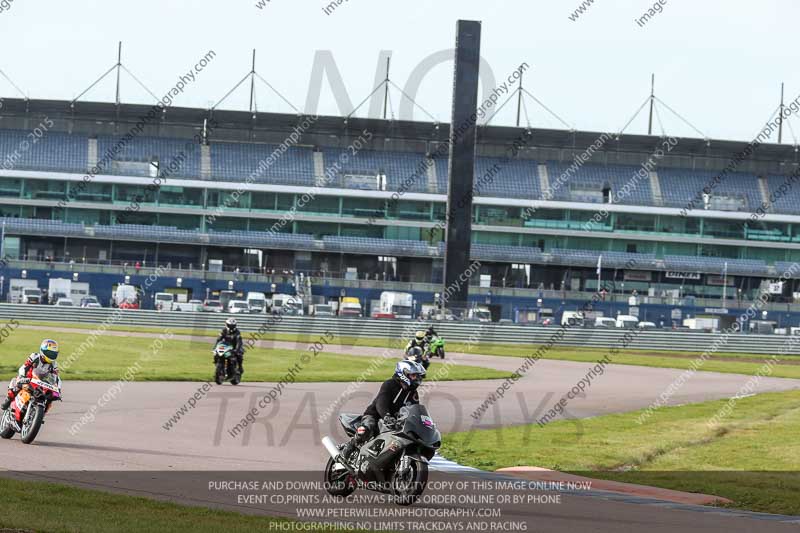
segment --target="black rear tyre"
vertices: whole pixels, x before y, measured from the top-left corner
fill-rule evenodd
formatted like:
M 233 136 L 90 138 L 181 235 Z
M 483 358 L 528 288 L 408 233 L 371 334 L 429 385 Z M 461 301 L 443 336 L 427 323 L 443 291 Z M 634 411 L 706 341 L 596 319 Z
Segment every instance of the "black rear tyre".
M 2 417 L 0 420 L 0 438 L 5 439 L 9 439 L 13 436 L 15 432 L 13 428 L 10 424 L 10 417 L 14 416 L 13 415 L 10 409 L 6 411 L 3 411 Z

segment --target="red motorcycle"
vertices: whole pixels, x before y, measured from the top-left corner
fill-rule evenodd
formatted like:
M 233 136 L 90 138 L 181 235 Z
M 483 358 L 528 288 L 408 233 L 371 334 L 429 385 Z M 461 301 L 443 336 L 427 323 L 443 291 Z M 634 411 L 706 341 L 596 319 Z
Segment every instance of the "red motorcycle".
M 3 412 L 0 422 L 0 438 L 9 439 L 16 433 L 20 433 L 22 442 L 26 444 L 32 443 L 36 437 L 44 421 L 44 417 L 51 407 L 53 402 L 61 400 L 61 378 L 51 373 L 40 375 L 34 370 L 28 382 L 23 384 L 9 408 Z

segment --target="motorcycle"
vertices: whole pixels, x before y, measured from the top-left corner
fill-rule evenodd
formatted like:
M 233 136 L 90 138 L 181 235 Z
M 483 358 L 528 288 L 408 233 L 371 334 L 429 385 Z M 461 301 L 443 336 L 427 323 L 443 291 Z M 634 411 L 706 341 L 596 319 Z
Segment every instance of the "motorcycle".
M 445 356 L 445 341 L 441 337 L 435 336 L 430 342 L 426 344 L 426 350 L 428 353 L 429 358 L 432 357 L 438 357 L 444 360 Z
M 235 355 L 231 346 L 223 343 L 218 343 L 213 352 L 215 356 L 216 369 L 215 376 L 215 381 L 217 385 L 222 385 L 224 381 L 229 381 L 233 385 L 238 385 L 241 380 L 241 375 L 239 371 L 237 356 Z
M 0 438 L 9 439 L 16 433 L 20 433 L 22 442 L 29 445 L 33 442 L 44 423 L 44 416 L 52 406 L 53 402 L 61 400 L 61 378 L 51 373 L 41 375 L 34 370 L 32 377 L 27 383 L 23 384 L 9 408 L 3 412 L 0 422 Z
M 420 346 L 413 346 L 407 350 L 406 355 L 406 359 L 422 364 L 426 371 L 430 365 L 430 358 L 427 350 L 423 350 Z
M 428 465 L 441 445 L 441 435 L 425 407 L 418 404 L 401 408 L 396 424 L 388 427 L 382 420 L 378 422 L 378 434 L 346 457 L 342 457 L 341 453 L 346 444 L 337 445 L 330 436 L 323 437 L 322 442 L 330 456 L 325 469 L 325 486 L 328 493 L 338 497 L 350 496 L 358 487 L 392 495 L 398 505 L 407 506 L 413 504 L 424 492 L 428 477 Z M 348 436 L 352 438 L 361 422 L 362 415 L 340 414 L 339 420 Z

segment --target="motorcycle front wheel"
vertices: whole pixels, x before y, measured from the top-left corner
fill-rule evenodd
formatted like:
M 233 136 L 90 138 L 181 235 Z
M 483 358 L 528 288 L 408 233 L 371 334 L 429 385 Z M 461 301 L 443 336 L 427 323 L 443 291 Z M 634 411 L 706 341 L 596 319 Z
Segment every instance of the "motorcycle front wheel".
M 395 504 L 403 506 L 409 506 L 416 502 L 419 497 L 424 492 L 428 478 L 428 466 L 426 463 L 413 460 L 407 457 L 403 457 L 398 465 L 392 478 L 392 487 Z
M 9 407 L 9 410 L 3 411 L 2 419 L 0 419 L 0 438 L 9 439 L 13 436 L 15 432 L 12 426 L 11 422 L 12 412 Z
M 44 416 L 45 407 L 41 404 L 35 404 L 28 406 L 32 411 L 26 414 L 23 423 L 21 435 L 21 439 L 23 443 L 28 444 L 32 443 L 36 437 L 41 427 Z
M 334 468 L 337 464 L 333 458 L 329 458 L 325 470 L 325 488 L 330 495 L 338 497 L 346 497 L 353 493 L 356 489 L 356 481 L 347 469 L 341 467 L 338 469 Z
M 216 364 L 215 381 L 216 385 L 220 385 L 224 382 L 225 376 L 225 371 L 224 362 L 221 361 Z

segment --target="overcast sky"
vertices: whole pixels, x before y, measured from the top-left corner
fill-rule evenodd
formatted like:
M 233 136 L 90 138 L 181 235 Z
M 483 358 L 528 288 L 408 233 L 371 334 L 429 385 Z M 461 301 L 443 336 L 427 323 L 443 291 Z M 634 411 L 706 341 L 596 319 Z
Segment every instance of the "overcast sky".
M 456 19 L 475 19 L 483 22 L 482 56 L 499 84 L 522 62 L 530 64 L 524 86 L 576 129 L 618 132 L 648 95 L 651 71 L 656 75 L 656 95 L 711 138 L 752 140 L 778 103 L 781 80 L 786 83 L 786 102 L 800 96 L 796 24 L 800 5 L 788 0 L 667 0 L 661 11 L 642 26 L 635 22 L 654 2 L 627 0 L 597 0 L 573 22 L 569 17 L 582 1 L 441 0 L 431 1 L 347 0 L 327 14 L 322 10 L 331 0 L 271 0 L 260 10 L 256 0 L 215 1 L 199 0 L 81 0 L 14 0 L 0 12 L 0 67 L 31 98 L 72 99 L 115 62 L 117 41 L 124 42 L 123 63 L 156 94 L 163 94 L 210 49 L 217 56 L 175 102 L 176 106 L 211 107 L 249 71 L 251 48 L 258 49 L 257 71 L 296 106 L 305 111 L 312 69 L 319 50 L 332 52 L 350 100 L 355 106 L 373 90 L 381 50 L 392 53 L 391 79 L 404 88 L 412 71 L 426 58 L 453 47 Z M 435 66 L 423 80 L 415 99 L 441 122 L 449 122 L 452 74 L 451 62 Z M 256 86 L 259 111 L 291 112 L 260 80 Z M 317 111 L 323 114 L 346 115 L 328 84 L 325 79 Z M 153 100 L 123 72 L 122 102 L 147 103 Z M 660 114 L 666 134 L 696 136 L 693 130 L 662 108 Z M 528 98 L 529 121 L 533 127 L 563 127 Z M 85 100 L 114 101 L 113 75 L 85 96 Z M 250 86 L 243 86 L 220 107 L 247 110 Z M 516 102 L 509 103 L 491 123 L 513 125 Z M 627 131 L 636 134 L 646 132 L 646 113 L 642 113 Z M 17 96 L 13 88 L 0 77 L 0 98 Z M 398 117 L 400 94 L 393 88 L 391 101 Z M 792 126 L 800 136 L 800 122 L 791 119 Z M 787 132 L 783 141 L 793 143 L 791 132 Z M 368 103 L 357 114 L 367 116 Z M 413 118 L 427 120 L 418 110 Z

